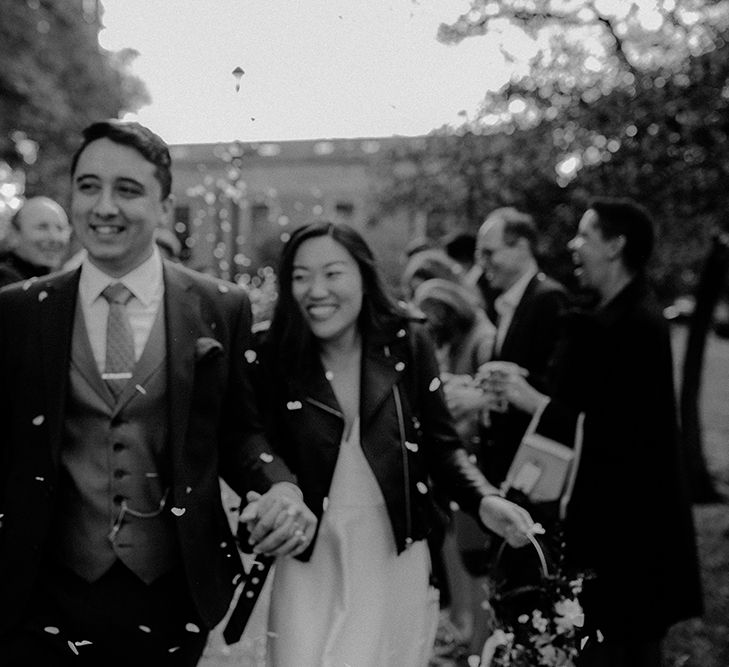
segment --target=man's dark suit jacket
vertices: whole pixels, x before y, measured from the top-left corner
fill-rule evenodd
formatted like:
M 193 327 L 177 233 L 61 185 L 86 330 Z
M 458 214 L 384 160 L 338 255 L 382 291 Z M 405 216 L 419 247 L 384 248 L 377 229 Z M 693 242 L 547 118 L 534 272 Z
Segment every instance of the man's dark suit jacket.
M 528 284 L 514 313 L 500 349 L 493 359 L 514 362 L 529 372 L 528 382 L 543 391 L 548 367 L 554 353 L 561 326 L 561 317 L 566 307 L 567 295 L 563 286 L 539 272 Z M 482 435 L 482 454 L 480 458 L 483 470 L 489 481 L 498 486 L 504 479 L 529 420 L 527 416 L 512 407 L 504 414 L 491 412 L 491 425 Z
M 251 318 L 247 296 L 241 289 L 164 262 L 169 437 L 167 466 L 171 481 L 171 496 L 167 506 L 174 516 L 183 564 L 192 597 L 203 622 L 211 629 L 227 612 L 236 581 L 244 574 L 221 500 L 219 474 L 242 496 L 251 489 L 264 492 L 276 481 L 294 481 L 287 468 L 270 450 L 261 433 L 260 418 L 255 404 L 248 366 L 253 361 L 250 336 Z M 49 538 L 59 477 L 59 459 L 68 389 L 71 342 L 80 270 L 44 277 L 30 285 L 14 285 L 0 291 L 0 538 L 0 632 L 6 631 L 20 616 L 50 544 Z

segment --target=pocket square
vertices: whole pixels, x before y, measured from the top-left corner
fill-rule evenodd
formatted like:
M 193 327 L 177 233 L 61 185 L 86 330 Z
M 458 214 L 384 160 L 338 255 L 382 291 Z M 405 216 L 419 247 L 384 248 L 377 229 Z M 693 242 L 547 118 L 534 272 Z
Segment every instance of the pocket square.
M 216 356 L 223 353 L 223 345 L 216 339 L 209 337 L 200 337 L 195 342 L 195 359 L 200 360 L 209 356 Z

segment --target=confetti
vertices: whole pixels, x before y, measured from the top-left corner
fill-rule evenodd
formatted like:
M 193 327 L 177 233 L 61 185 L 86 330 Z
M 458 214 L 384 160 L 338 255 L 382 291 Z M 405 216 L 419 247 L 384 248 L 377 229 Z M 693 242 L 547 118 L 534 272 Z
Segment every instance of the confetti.
M 329 381 L 332 381 L 334 377 L 333 371 L 327 370 L 325 374 L 325 378 Z
M 140 625 L 138 626 L 140 630 L 146 633 L 151 633 L 151 628 L 148 626 L 144 625 Z
M 429 386 L 429 390 L 434 393 L 441 385 L 441 381 L 438 377 L 434 377 Z
M 196 624 L 192 623 L 187 623 L 185 627 L 185 630 L 192 633 L 199 633 L 200 629 Z
M 41 482 L 45 481 L 45 478 L 41 476 L 36 476 L 34 479 L 37 481 Z
M 399 330 L 398 330 L 397 334 L 396 334 L 398 338 L 402 338 L 406 336 L 406 332 L 405 329 L 401 329 Z
M 44 290 L 38 293 L 38 300 L 39 302 L 43 302 L 48 296 L 48 292 Z
M 179 650 L 181 648 L 178 646 L 174 646 L 176 647 L 170 647 L 172 648 L 168 649 L 168 653 L 173 653 Z
M 415 453 L 418 452 L 419 448 L 418 444 L 412 442 L 406 441 L 405 444 L 406 448 L 411 451 Z
M 140 393 L 144 395 L 148 394 L 147 393 L 146 389 L 142 386 L 138 384 L 135 387 L 136 390 Z
M 46 633 L 54 635 L 58 635 L 60 632 L 59 628 L 58 628 L 54 626 L 47 626 L 43 629 Z
M 299 401 L 291 401 L 287 402 L 286 406 L 288 410 L 298 410 L 302 408 L 302 403 Z
M 399 371 L 403 371 L 405 369 L 405 365 L 404 362 L 401 361 L 395 364 L 395 370 Z
M 274 460 L 273 456 L 269 453 L 265 452 L 262 452 L 259 456 L 260 459 L 265 463 L 270 463 Z
M 253 350 L 249 349 L 244 352 L 244 355 L 248 363 L 253 363 L 256 361 L 257 357 L 257 353 Z
M 45 419 L 44 415 L 37 415 L 37 416 L 33 418 L 32 423 L 33 425 L 38 426 L 42 425 L 44 423 Z
M 77 649 L 73 641 L 67 640 L 67 644 L 72 652 L 76 655 L 79 655 L 78 649 Z
M 427 494 L 428 492 L 428 488 L 426 484 L 422 482 L 418 482 L 416 485 L 418 491 L 422 494 Z
M 189 486 L 187 486 L 185 490 L 186 494 L 190 494 L 192 492 L 192 488 Z
M 172 510 L 171 511 L 175 516 L 180 517 L 186 512 L 185 508 L 174 507 L 170 509 Z

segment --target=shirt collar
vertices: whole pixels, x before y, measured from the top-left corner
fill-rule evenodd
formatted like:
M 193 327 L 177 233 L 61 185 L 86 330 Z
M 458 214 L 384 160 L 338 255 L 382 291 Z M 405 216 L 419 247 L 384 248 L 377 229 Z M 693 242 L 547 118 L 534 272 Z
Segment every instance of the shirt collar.
M 90 305 L 99 298 L 103 290 L 112 283 L 122 282 L 144 306 L 148 306 L 159 294 L 163 285 L 163 268 L 161 256 L 156 246 L 151 256 L 140 265 L 120 278 L 111 277 L 96 266 L 86 257 L 81 266 L 81 272 L 79 286 L 79 295 L 85 305 Z
M 531 280 L 538 274 L 538 268 L 534 262 L 515 283 L 495 299 L 498 307 L 505 306 L 512 309 L 516 308 L 521 300 L 526 289 Z

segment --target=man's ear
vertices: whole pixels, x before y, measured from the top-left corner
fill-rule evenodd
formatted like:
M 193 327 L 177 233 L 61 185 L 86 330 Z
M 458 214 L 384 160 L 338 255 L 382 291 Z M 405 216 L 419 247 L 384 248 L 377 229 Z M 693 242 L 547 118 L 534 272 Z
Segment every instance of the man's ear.
M 11 224 L 8 227 L 7 233 L 3 242 L 3 246 L 9 250 L 13 250 L 17 248 L 20 244 L 20 233 L 18 229 Z
M 174 195 L 171 194 L 161 201 L 162 209 L 162 215 L 160 220 L 161 226 L 169 226 L 169 225 L 173 218 L 174 212 L 175 199 Z
M 607 246 L 610 259 L 616 259 L 622 256 L 625 246 L 626 240 L 624 235 L 619 235 L 608 240 Z

